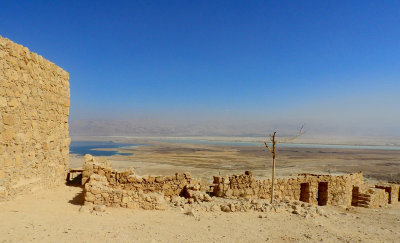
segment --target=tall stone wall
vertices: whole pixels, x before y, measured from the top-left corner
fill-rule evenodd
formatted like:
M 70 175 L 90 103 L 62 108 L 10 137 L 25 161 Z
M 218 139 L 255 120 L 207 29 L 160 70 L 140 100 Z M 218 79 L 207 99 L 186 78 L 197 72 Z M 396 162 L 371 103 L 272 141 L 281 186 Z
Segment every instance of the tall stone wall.
M 64 182 L 66 177 L 69 160 L 69 149 L 68 120 L 70 101 L 69 80 L 69 74 L 54 64 L 24 47 L 0 36 L 0 201 L 13 198 L 17 195 L 43 188 L 51 187 Z

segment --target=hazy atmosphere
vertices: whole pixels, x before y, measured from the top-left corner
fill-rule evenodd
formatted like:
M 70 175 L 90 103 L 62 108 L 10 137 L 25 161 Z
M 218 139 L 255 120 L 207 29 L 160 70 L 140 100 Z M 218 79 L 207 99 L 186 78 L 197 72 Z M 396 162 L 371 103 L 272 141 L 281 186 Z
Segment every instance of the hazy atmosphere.
M 103 135 L 112 133 L 136 135 L 161 135 L 177 133 L 182 135 L 262 135 L 276 127 L 283 132 L 305 122 L 309 136 L 321 134 L 348 136 L 400 136 L 400 114 L 398 110 L 400 85 L 399 6 L 398 1 L 347 1 L 333 2 L 309 1 L 305 2 L 271 1 L 168 1 L 164 2 L 140 1 L 113 2 L 105 1 L 88 2 L 82 1 L 63 3 L 56 1 L 42 1 L 42 5 L 27 2 L 22 10 L 16 2 L 3 2 L 0 11 L 0 29 L 6 36 L 27 46 L 69 71 L 71 86 L 71 134 Z M 89 124 L 98 124 L 87 131 Z

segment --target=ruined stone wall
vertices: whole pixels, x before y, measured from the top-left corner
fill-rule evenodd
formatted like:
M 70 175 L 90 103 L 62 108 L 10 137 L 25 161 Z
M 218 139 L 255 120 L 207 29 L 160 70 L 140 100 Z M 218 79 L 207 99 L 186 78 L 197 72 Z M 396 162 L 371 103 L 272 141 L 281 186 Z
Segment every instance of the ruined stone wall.
M 124 190 L 116 188 L 110 187 L 106 177 L 101 175 L 96 174 L 92 174 L 89 181 L 85 184 L 84 197 L 85 201 L 85 205 L 91 207 L 99 206 L 114 207 L 121 207 L 135 209 L 141 208 L 147 210 L 164 210 L 166 206 L 164 195 L 162 193 L 152 192 L 148 192 L 146 193 L 141 190 Z
M 327 182 L 328 192 L 327 205 L 344 206 L 351 206 L 352 196 L 352 191 L 354 186 L 361 186 L 364 182 L 363 173 L 359 173 L 339 175 L 310 175 L 306 174 L 299 177 L 301 183 L 310 183 L 311 192 L 310 203 L 319 204 L 318 198 L 319 196 L 319 183 Z
M 376 188 L 374 188 L 374 185 L 367 183 L 360 187 L 355 187 L 353 194 L 352 205 L 353 206 L 369 208 L 376 208 L 381 207 L 388 204 L 389 198 L 389 193 L 382 189 Z
M 395 204 L 400 203 L 400 186 L 399 184 L 387 183 L 377 183 L 379 184 L 375 185 L 376 188 L 384 190 L 388 195 L 388 203 L 391 204 Z
M 209 202 L 213 200 L 211 195 L 222 198 L 235 199 L 243 198 L 252 199 L 271 199 L 271 179 L 263 180 L 256 180 L 250 172 L 246 170 L 245 174 L 228 176 L 214 176 L 213 185 L 191 178 L 190 173 L 177 173 L 171 176 L 147 176 L 141 177 L 136 175 L 134 170 L 130 169 L 120 172 L 111 168 L 111 163 L 86 154 L 83 169 L 82 182 L 85 186 L 84 194 L 85 204 L 91 208 L 100 207 L 120 207 L 164 210 L 167 202 L 180 202 L 182 197 L 186 198 L 188 203 Z M 352 174 L 328 175 L 300 174 L 296 176 L 279 178 L 275 179 L 275 199 L 287 201 L 300 201 L 321 206 L 328 205 L 349 207 L 354 206 L 373 208 L 387 205 L 390 197 L 398 201 L 399 185 L 386 183 L 379 185 L 375 185 L 364 183 L 363 172 Z M 389 190 L 397 195 L 389 197 Z
M 303 174 L 296 177 L 278 178 L 275 181 L 274 197 L 276 198 L 292 200 L 300 200 L 315 204 L 319 204 L 319 183 L 323 181 L 327 183 L 326 205 L 335 205 L 350 206 L 352 198 L 352 190 L 354 185 L 361 185 L 363 182 L 363 173 L 357 173 L 355 174 L 350 174 L 334 176 L 330 175 L 317 175 Z M 251 172 L 246 172 L 246 174 L 221 177 L 218 176 L 214 177 L 214 194 L 221 197 L 234 198 L 244 197 L 265 199 L 271 197 L 271 179 L 263 180 L 256 180 L 253 176 Z M 301 189 L 303 183 L 309 185 L 305 196 Z M 302 192 L 303 194 L 303 198 L 301 198 Z
M 13 198 L 17 195 L 42 188 L 50 187 L 65 182 L 69 160 L 69 146 L 70 140 L 68 135 L 69 95 L 69 75 L 64 70 L 40 56 L 31 52 L 26 48 L 0 36 L 0 201 Z
M 197 180 L 192 178 L 189 172 L 179 173 L 169 176 L 146 176 L 142 177 L 136 175 L 134 170 L 130 169 L 120 172 L 111 168 L 111 164 L 106 160 L 94 157 L 90 155 L 86 155 L 83 167 L 82 182 L 85 186 L 84 195 L 86 205 L 104 205 L 110 207 L 120 207 L 150 209 L 163 209 L 162 203 L 165 199 L 169 200 L 174 196 L 182 195 L 186 193 L 186 188 L 193 190 L 206 190 L 207 185 L 201 183 Z

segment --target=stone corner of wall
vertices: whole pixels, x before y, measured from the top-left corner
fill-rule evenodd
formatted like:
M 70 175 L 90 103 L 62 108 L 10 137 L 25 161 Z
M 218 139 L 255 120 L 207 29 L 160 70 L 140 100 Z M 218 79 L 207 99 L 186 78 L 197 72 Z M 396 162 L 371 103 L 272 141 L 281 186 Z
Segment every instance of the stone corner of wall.
M 70 95 L 68 73 L 53 63 L 32 52 L 27 48 L 8 39 L 0 36 L 0 74 L 1 78 L 0 87 L 0 142 L 1 146 L 0 151 L 0 170 L 1 186 L 5 188 L 6 193 L 0 192 L 0 200 L 8 200 L 38 188 L 46 188 L 61 184 L 66 179 L 69 156 L 69 144 L 68 121 L 70 101 Z

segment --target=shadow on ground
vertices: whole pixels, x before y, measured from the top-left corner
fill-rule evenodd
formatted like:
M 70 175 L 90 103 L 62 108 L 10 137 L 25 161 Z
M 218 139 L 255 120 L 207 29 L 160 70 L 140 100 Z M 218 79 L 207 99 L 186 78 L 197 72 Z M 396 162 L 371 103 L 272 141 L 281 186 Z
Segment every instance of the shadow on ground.
M 82 190 L 78 193 L 70 200 L 68 202 L 74 205 L 84 205 L 84 196 L 83 187 Z
M 68 202 L 74 205 L 84 205 L 84 194 L 83 187 L 81 184 L 82 179 L 82 175 L 79 175 L 71 180 L 67 180 L 66 184 L 67 186 L 76 187 L 80 187 L 81 189 L 81 191 L 75 195 L 73 199 L 69 200 Z

